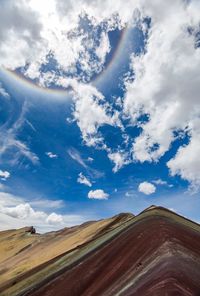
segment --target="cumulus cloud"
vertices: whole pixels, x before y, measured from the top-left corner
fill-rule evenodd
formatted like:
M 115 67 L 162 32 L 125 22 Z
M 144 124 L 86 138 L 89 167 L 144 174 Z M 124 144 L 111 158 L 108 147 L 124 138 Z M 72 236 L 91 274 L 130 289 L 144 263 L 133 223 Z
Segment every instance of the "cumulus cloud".
M 84 222 L 91 218 L 77 214 L 63 214 L 61 215 L 57 213 L 47 211 L 53 207 L 59 208 L 63 205 L 63 201 L 59 200 L 37 200 L 27 201 L 23 198 L 6 192 L 0 192 L 0 230 L 4 230 L 32 225 L 36 227 L 37 231 L 42 232 L 51 231 L 59 229 L 65 226 L 71 226 L 79 224 Z
M 158 161 L 163 154 L 170 149 L 172 143 L 176 138 L 180 131 L 188 132 L 188 126 L 190 130 L 191 141 L 188 147 L 181 147 L 178 152 L 175 158 L 168 162 L 169 169 L 173 175 L 178 174 L 185 179 L 195 185 L 199 182 L 196 174 L 198 163 L 198 154 L 194 146 L 199 144 L 198 132 L 192 132 L 194 118 L 198 118 L 200 113 L 199 96 L 199 84 L 200 78 L 199 74 L 200 58 L 199 49 L 195 45 L 195 31 L 199 31 L 199 17 L 194 9 L 199 9 L 199 3 L 196 1 L 187 2 L 176 0 L 172 8 L 169 4 L 163 9 L 163 2 L 159 1 L 150 3 L 146 5 L 146 10 L 149 16 L 152 20 L 152 25 L 150 30 L 145 53 L 139 56 L 132 56 L 132 65 L 135 75 L 135 81 L 127 83 L 126 88 L 127 89 L 124 104 L 124 112 L 129 115 L 133 125 L 137 125 L 137 120 L 141 115 L 148 114 L 148 120 L 140 125 L 142 132 L 133 142 L 133 147 L 132 151 L 134 160 L 142 162 L 147 161 Z M 185 159 L 191 159 L 191 162 L 186 170 L 186 163 L 181 161 L 183 154 Z M 192 159 L 191 156 L 191 148 L 194 153 Z M 189 27 L 193 29 L 189 33 Z
M 3 180 L 5 180 L 10 177 L 10 173 L 8 171 L 4 171 L 0 170 L 0 178 Z
M 200 187 L 200 177 L 199 173 L 200 167 L 200 161 L 198 156 L 199 152 L 200 138 L 200 133 L 199 126 L 200 122 L 198 120 L 198 123 L 196 127 L 194 127 L 189 144 L 183 146 L 179 148 L 176 154 L 172 159 L 168 161 L 167 166 L 169 167 L 171 175 L 174 176 L 174 175 L 178 175 L 183 179 L 188 181 L 192 184 L 190 186 L 191 192 L 193 192 L 194 193 L 198 191 Z
M 96 48 L 96 53 L 102 64 L 104 64 L 106 56 L 107 52 L 108 54 L 110 50 L 111 49 L 109 40 L 108 35 L 104 32 L 102 32 L 100 42 L 100 46 Z
M 98 128 L 106 124 L 115 126 L 118 125 L 118 113 L 113 114 L 109 114 L 109 109 L 104 96 L 94 87 L 90 85 L 86 85 L 79 83 L 74 84 L 75 103 L 73 115 L 81 131 L 83 139 L 88 146 L 95 146 L 102 143 L 102 135 L 98 132 Z
M 64 222 L 63 219 L 62 215 L 59 215 L 53 212 L 54 213 L 49 214 L 49 215 L 42 211 L 37 211 L 32 208 L 29 203 L 23 203 L 25 204 L 20 204 L 15 206 L 9 207 L 0 207 L 0 212 L 7 215 L 8 216 L 15 218 L 24 220 L 27 219 L 27 222 L 30 218 L 30 221 L 35 220 L 35 222 L 40 220 L 45 221 L 50 224 L 61 224 Z
M 116 15 L 119 15 L 121 25 L 124 25 L 132 19 L 134 10 L 139 7 L 144 6 L 145 1 L 137 0 L 127 0 L 125 6 L 123 0 L 116 0 L 114 6 L 112 0 L 104 0 L 103 2 L 99 0 L 77 0 L 76 2 L 70 1 L 66 2 L 65 0 L 56 0 L 56 7 L 59 14 L 64 19 L 67 15 L 72 23 L 74 22 L 77 16 L 82 12 L 87 12 L 88 15 L 94 17 L 93 21 L 98 23 L 106 19 L 112 26 L 116 19 Z M 114 21 L 110 16 L 115 16 Z
M 128 157 L 128 154 L 123 151 L 119 151 L 115 152 L 109 152 L 108 154 L 108 158 L 114 163 L 113 172 L 115 173 L 125 165 L 129 163 L 130 163 L 130 161 Z
M 43 223 L 58 224 L 62 222 L 63 222 L 62 217 L 61 215 L 57 215 L 56 213 L 51 213 L 49 214 L 43 210 L 34 210 L 33 206 L 37 207 L 42 208 L 46 208 L 46 206 L 44 207 L 44 201 L 40 200 L 39 202 L 38 200 L 30 202 L 26 202 L 23 198 L 4 192 L 0 192 L 0 213 L 5 215 L 6 215 L 8 220 L 10 216 L 11 217 L 17 219 L 19 223 L 21 223 L 25 226 L 29 225 L 27 223 L 32 224 L 39 225 Z M 55 206 L 56 205 L 55 201 L 51 201 L 53 202 Z M 50 204 L 52 202 L 50 201 L 49 201 Z M 12 226 L 15 227 L 15 225 Z
M 87 186 L 91 187 L 92 185 L 91 181 L 85 176 L 84 177 L 83 173 L 79 173 L 79 177 L 77 178 L 77 182 L 81 184 L 83 184 Z
M 59 215 L 55 213 L 51 213 L 46 219 L 46 222 L 50 224 L 60 224 L 64 222 L 63 219 L 62 215 Z
M 39 19 L 39 15 L 30 8 L 27 1 L 21 0 L 17 2 L 15 1 L 10 0 L 6 1 L 1 1 L 0 18 L 0 57 L 0 64 L 6 67 L 13 69 L 26 65 L 26 63 L 32 59 L 34 60 L 41 49 L 40 41 L 42 41 L 40 32 L 41 34 L 42 25 Z M 13 46 L 15 46 L 15 50 L 13 50 Z
M 115 165 L 113 171 L 115 172 L 126 164 L 132 161 L 148 162 L 157 161 L 171 148 L 171 144 L 178 138 L 189 132 L 191 137 L 196 137 L 187 149 L 183 147 L 177 154 L 177 162 L 179 162 L 180 156 L 180 152 L 188 153 L 193 142 L 198 142 L 197 132 L 193 132 L 193 123 L 194 118 L 198 118 L 200 113 L 199 96 L 199 73 L 200 59 L 198 43 L 196 39 L 196 35 L 199 29 L 199 17 L 197 13 L 199 5 L 196 1 L 185 2 L 180 0 L 175 0 L 173 7 L 165 3 L 163 10 L 163 2 L 159 1 L 148 3 L 141 1 L 141 5 L 135 2 L 133 9 L 137 7 L 140 12 L 137 16 L 142 19 L 145 15 L 151 19 L 151 25 L 146 42 L 146 47 L 143 53 L 139 55 L 132 55 L 131 66 L 134 72 L 134 79 L 126 79 L 125 86 L 125 95 L 123 103 L 123 111 L 125 116 L 128 116 L 131 125 L 139 127 L 142 131 L 139 136 L 134 139 L 129 138 L 128 142 L 132 142 L 132 149 L 131 154 L 123 153 L 118 153 L 111 151 L 104 146 L 109 152 L 108 156 Z M 74 117 L 82 133 L 84 141 L 89 145 L 98 147 L 98 144 L 103 142 L 103 135 L 98 132 L 98 127 L 106 124 L 114 126 L 120 126 L 116 112 L 115 117 L 108 114 L 109 109 L 107 104 L 102 104 L 104 97 L 94 89 L 87 87 L 83 92 L 83 87 L 79 85 L 77 93 L 77 100 L 75 103 Z M 190 182 L 196 187 L 199 182 L 195 167 L 191 164 L 189 167 L 190 175 L 186 172 L 184 166 L 182 170 L 175 168 L 175 159 L 167 164 L 172 174 L 178 174 Z M 147 120 L 142 122 L 137 121 L 143 115 L 147 116 Z M 79 92 L 84 93 L 84 96 L 79 99 Z M 196 152 L 195 158 L 199 156 Z M 198 166 L 198 159 L 195 164 Z M 148 29 L 144 26 L 144 30 Z
M 147 195 L 149 195 L 155 193 L 156 189 L 156 187 L 151 183 L 147 182 L 144 182 L 140 183 L 138 187 L 138 191 L 143 193 Z
M 93 199 L 104 200 L 108 199 L 109 195 L 109 194 L 104 192 L 104 190 L 100 189 L 96 189 L 98 190 L 93 190 L 89 191 L 88 196 L 89 199 Z
M 3 213 L 7 215 L 15 218 L 24 219 L 31 217 L 37 218 L 39 219 L 44 217 L 46 215 L 42 212 L 38 211 L 34 211 L 32 207 L 27 203 L 23 204 L 20 204 L 14 207 L 4 207 L 0 209 L 1 213 Z
M 1 55 L 0 64 L 7 68 L 14 69 L 22 67 L 22 73 L 32 79 L 36 79 L 40 85 L 49 86 L 51 82 L 59 84 L 59 78 L 64 77 L 68 74 L 84 81 L 103 70 L 103 66 L 107 54 L 110 50 L 110 46 L 107 32 L 117 26 L 116 22 L 109 10 L 109 17 L 103 16 L 99 19 L 99 13 L 101 10 L 100 2 L 96 12 L 90 10 L 91 4 L 86 1 L 81 1 L 78 3 L 67 2 L 61 3 L 56 0 L 45 0 L 41 3 L 34 0 L 27 1 L 23 0 L 18 1 L 8 0 L 1 3 L 0 23 L 1 27 L 0 32 L 0 39 L 1 43 L 0 50 Z M 56 61 L 57 67 L 44 72 L 41 71 L 42 65 L 47 65 L 51 58 Z M 83 23 L 87 23 L 91 30 L 87 30 Z M 78 76 L 78 68 L 83 75 Z M 15 51 L 11 50 L 15 44 Z M 99 28 L 101 28 L 101 33 L 99 36 Z M 101 24 L 105 22 L 105 27 Z M 95 7 L 94 2 L 91 6 Z

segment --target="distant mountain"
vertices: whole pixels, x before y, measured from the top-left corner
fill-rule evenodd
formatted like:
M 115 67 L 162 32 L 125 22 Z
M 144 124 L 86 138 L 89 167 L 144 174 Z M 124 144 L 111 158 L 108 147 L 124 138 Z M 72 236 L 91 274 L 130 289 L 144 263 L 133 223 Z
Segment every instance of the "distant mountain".
M 137 216 L 127 213 L 123 213 L 108 219 L 88 222 L 80 225 L 41 235 L 36 233 L 33 227 L 19 229 L 0 232 L 0 295 L 5 296 L 27 295 L 36 296 L 98 296 L 133 295 L 144 296 L 148 295 L 157 296 L 200 295 L 200 225 L 162 207 L 151 206 Z

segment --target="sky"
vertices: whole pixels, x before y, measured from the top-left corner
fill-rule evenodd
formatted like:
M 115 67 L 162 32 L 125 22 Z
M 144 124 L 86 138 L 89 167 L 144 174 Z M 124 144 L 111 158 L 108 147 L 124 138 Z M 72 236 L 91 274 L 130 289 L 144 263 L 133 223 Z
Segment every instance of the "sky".
M 122 212 L 130 212 L 137 214 L 152 204 L 166 207 L 197 222 L 200 222 L 200 73 L 200 0 L 147 1 L 143 0 L 112 1 L 88 0 L 67 1 L 61 0 L 0 0 L 0 230 L 33 225 L 40 232 L 47 232 L 93 220 L 106 218 Z

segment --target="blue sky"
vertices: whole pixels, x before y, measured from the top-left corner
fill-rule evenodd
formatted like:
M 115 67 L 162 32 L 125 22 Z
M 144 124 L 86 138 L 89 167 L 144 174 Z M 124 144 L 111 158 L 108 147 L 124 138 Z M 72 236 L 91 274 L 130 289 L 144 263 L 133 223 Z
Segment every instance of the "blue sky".
M 141 1 L 128 1 L 126 5 L 118 0 L 115 9 L 108 0 L 103 4 L 79 0 L 77 5 L 54 0 L 50 1 L 48 8 L 39 5 L 37 0 L 31 0 L 30 2 L 9 0 L 0 2 L 1 9 L 10 21 L 9 25 L 2 15 L 0 34 L 1 41 L 0 98 L 0 179 L 0 220 L 2 229 L 34 224 L 41 232 L 57 229 L 90 220 L 105 218 L 121 212 L 131 212 L 136 214 L 153 204 L 167 207 L 196 221 L 200 221 L 199 211 L 200 165 L 198 155 L 200 140 L 199 68 L 200 64 L 200 54 L 198 44 L 200 12 L 198 13 L 198 2 L 176 0 L 173 10 L 161 1 L 152 1 L 151 5 Z

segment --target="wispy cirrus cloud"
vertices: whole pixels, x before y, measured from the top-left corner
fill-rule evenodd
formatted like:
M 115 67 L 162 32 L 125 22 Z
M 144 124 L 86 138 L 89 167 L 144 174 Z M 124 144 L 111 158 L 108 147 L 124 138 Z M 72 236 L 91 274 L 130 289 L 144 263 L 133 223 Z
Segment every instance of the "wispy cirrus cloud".
M 36 199 L 29 201 L 30 205 L 35 208 L 40 209 L 38 208 L 47 209 L 60 209 L 64 207 L 65 206 L 65 202 L 63 200 L 59 199 L 54 200 L 50 199 L 42 198 L 43 199 L 39 198 L 41 199 L 36 198 Z
M 83 158 L 78 150 L 72 147 L 67 150 L 68 155 L 82 167 L 85 169 L 89 176 L 91 176 L 93 178 L 101 178 L 104 174 L 104 173 L 97 170 L 88 165 L 88 157 L 87 159 L 83 159 Z
M 69 150 L 67 151 L 69 155 L 72 159 L 78 163 L 84 168 L 86 169 L 90 167 L 86 164 L 86 163 L 81 156 L 81 154 L 74 148 L 69 148 L 71 149 L 67 149 Z
M 28 109 L 28 105 L 25 101 L 22 106 L 22 108 L 20 114 L 13 124 L 9 125 L 9 121 L 8 121 L 3 125 L 0 128 L 0 137 L 1 135 L 0 144 L 0 159 L 7 156 L 7 154 L 9 158 L 5 160 L 7 161 L 13 165 L 17 164 L 22 156 L 26 158 L 34 164 L 38 164 L 39 163 L 39 159 L 37 155 L 29 149 L 29 148 L 26 143 L 18 139 L 18 134 L 23 125 L 25 121 L 25 116 Z M 12 152 L 12 158 L 10 155 L 11 150 Z

